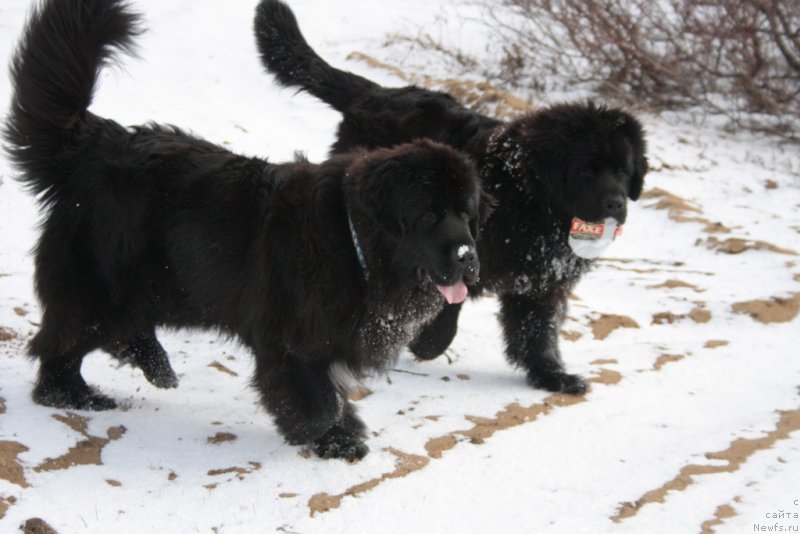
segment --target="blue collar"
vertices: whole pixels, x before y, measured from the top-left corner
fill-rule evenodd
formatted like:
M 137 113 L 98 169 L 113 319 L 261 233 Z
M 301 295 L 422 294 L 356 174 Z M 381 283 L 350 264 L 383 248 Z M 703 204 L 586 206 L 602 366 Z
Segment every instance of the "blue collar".
M 361 268 L 364 273 L 365 278 L 368 279 L 369 273 L 364 253 L 360 245 L 358 237 L 356 231 L 349 213 L 348 214 L 348 222 L 352 240 L 357 256 L 359 264 Z

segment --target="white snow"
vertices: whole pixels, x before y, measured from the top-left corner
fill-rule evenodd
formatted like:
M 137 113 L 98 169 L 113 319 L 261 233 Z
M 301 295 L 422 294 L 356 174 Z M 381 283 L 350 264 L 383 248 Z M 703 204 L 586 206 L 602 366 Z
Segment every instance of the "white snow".
M 88 356 L 83 367 L 87 380 L 122 403 L 123 409 L 107 412 L 73 412 L 89 421 L 84 432 L 63 422 L 69 412 L 35 405 L 29 397 L 37 366 L 25 356 L 24 343 L 36 330 L 40 312 L 33 293 L 31 251 L 37 235 L 37 207 L 16 183 L 8 160 L 0 155 L 0 324 L 18 337 L 0 343 L 0 531 L 12 532 L 27 518 L 41 517 L 59 532 L 300 532 L 401 533 L 410 532 L 697 532 L 727 505 L 734 515 L 719 519 L 715 532 L 740 533 L 776 523 L 799 530 L 800 497 L 800 421 L 800 318 L 766 324 L 733 310 L 733 303 L 779 297 L 788 308 L 800 298 L 800 256 L 758 248 L 731 255 L 709 247 L 709 239 L 742 238 L 800 252 L 800 158 L 796 147 L 746 133 L 725 134 L 715 121 L 686 114 L 641 115 L 648 132 L 650 168 L 645 191 L 660 187 L 700 209 L 682 214 L 724 224 L 730 234 L 705 233 L 705 222 L 680 222 L 656 206 L 664 197 L 645 198 L 631 205 L 625 232 L 581 282 L 570 305 L 562 348 L 568 369 L 597 379 L 584 402 L 573 403 L 527 386 L 521 373 L 504 362 L 497 300 L 490 297 L 464 305 L 458 336 L 446 357 L 419 363 L 404 353 L 389 375 L 366 383 L 373 393 L 356 403 L 370 430 L 370 454 L 357 464 L 306 457 L 282 440 L 248 383 L 253 364 L 245 348 L 196 330 L 158 333 L 182 382 L 177 390 L 156 390 L 134 368 L 118 366 L 101 352 Z M 105 72 L 92 111 L 127 125 L 153 120 L 175 124 L 239 152 L 289 161 L 297 149 L 320 161 L 333 141 L 338 115 L 307 95 L 278 88 L 260 67 L 250 29 L 256 1 L 135 0 L 150 29 L 139 41 L 139 59 L 125 58 L 123 67 Z M 450 16 L 448 25 L 435 24 L 450 7 L 446 0 L 391 2 L 293 0 L 291 4 L 311 45 L 332 63 L 386 84 L 401 85 L 395 77 L 345 57 L 356 49 L 396 65 L 405 56 L 399 47 L 381 48 L 387 33 L 417 34 L 420 28 L 443 28 L 451 42 L 468 42 L 480 52 L 481 42 Z M 5 0 L 0 7 L 0 59 L 6 64 L 22 26 L 29 0 Z M 98 443 L 102 439 L 101 465 L 76 465 L 40 470 L 46 459 L 61 457 L 82 442 Z M 626 316 L 637 324 L 596 338 L 591 327 L 606 315 Z M 405 55 L 440 75 L 444 69 L 435 58 L 416 48 Z M 613 522 L 623 504 L 645 499 L 632 516 Z M 665 491 L 671 481 L 692 469 L 711 472 L 683 478 L 688 484 Z M 0 73 L 0 102 L 9 103 L 10 88 L 5 68 Z M 314 512 L 326 492 L 339 507 Z M 711 314 L 707 323 L 691 319 L 698 310 Z M 522 419 L 502 416 L 531 406 Z M 495 431 L 475 438 L 475 425 Z M 736 446 L 737 456 L 713 455 Z M 26 482 L 13 477 L 18 462 Z M 435 444 L 452 444 L 439 455 Z

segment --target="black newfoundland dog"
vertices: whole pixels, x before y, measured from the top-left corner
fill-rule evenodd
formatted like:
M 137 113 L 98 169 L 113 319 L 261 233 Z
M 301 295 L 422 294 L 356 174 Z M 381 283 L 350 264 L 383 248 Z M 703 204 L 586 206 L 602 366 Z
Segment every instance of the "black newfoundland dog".
M 582 378 L 565 372 L 557 342 L 571 290 L 593 262 L 573 254 L 568 240 L 574 218 L 594 224 L 611 216 L 621 225 L 626 220 L 626 197 L 635 200 L 640 196 L 647 167 L 644 133 L 636 119 L 626 112 L 589 103 L 557 105 L 527 114 L 507 124 L 465 109 L 448 94 L 412 86 L 394 89 L 382 87 L 360 76 L 331 67 L 308 46 L 290 9 L 278 0 L 262 0 L 255 14 L 255 35 L 263 63 L 281 84 L 306 91 L 344 114 L 331 153 L 339 153 L 358 147 L 392 146 L 418 138 L 429 138 L 467 152 L 477 162 L 484 189 L 497 199 L 497 210 L 483 227 L 478 247 L 482 263 L 481 281 L 469 291 L 474 297 L 484 288 L 497 292 L 502 303 L 501 318 L 509 361 L 523 368 L 531 385 L 553 391 L 582 394 L 587 387 Z M 454 337 L 461 304 L 449 304 L 410 346 L 419 358 L 430 359 L 444 352 Z
M 449 302 L 462 302 L 479 274 L 474 241 L 479 225 L 481 191 L 472 165 L 451 147 L 424 140 L 385 149 L 337 156 L 318 166 L 304 161 L 273 165 L 262 159 L 239 156 L 174 128 L 150 124 L 129 129 L 87 111 L 99 71 L 119 51 L 130 51 L 139 19 L 119 0 L 47 0 L 32 13 L 12 63 L 11 76 L 15 91 L 5 132 L 10 154 L 22 173 L 21 178 L 47 210 L 35 255 L 36 287 L 43 309 L 42 325 L 29 348 L 40 364 L 34 400 L 48 406 L 100 410 L 114 408 L 115 402 L 86 385 L 80 370 L 83 357 L 97 347 L 134 359 L 157 386 L 174 386 L 176 379 L 154 334 L 156 325 L 210 328 L 239 338 L 255 352 L 254 384 L 288 443 L 310 445 L 320 457 L 359 458 L 366 454 L 365 428 L 345 394 L 344 381 L 385 367 L 405 344 Z

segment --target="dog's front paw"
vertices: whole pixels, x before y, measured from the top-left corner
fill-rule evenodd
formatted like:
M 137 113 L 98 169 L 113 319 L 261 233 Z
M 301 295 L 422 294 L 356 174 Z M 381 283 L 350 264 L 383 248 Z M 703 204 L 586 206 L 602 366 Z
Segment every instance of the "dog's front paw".
M 179 384 L 179 380 L 173 369 L 167 364 L 167 366 L 141 367 L 145 378 L 153 385 L 158 388 L 164 389 L 177 388 Z
M 569 374 L 562 371 L 550 371 L 545 373 L 540 372 L 534 373 L 528 373 L 527 380 L 532 387 L 542 389 L 553 392 L 581 395 L 587 392 L 588 386 L 585 380 L 580 375 Z
M 80 384 L 43 384 L 39 383 L 33 391 L 33 400 L 38 404 L 55 408 L 100 411 L 115 409 L 117 405 L 113 399 L 96 391 L 88 386 Z
M 353 462 L 364 458 L 370 450 L 361 437 L 355 436 L 339 427 L 334 427 L 319 439 L 315 440 L 311 443 L 311 447 L 315 454 L 324 459 L 330 459 L 334 458 L 343 459 L 349 462 Z

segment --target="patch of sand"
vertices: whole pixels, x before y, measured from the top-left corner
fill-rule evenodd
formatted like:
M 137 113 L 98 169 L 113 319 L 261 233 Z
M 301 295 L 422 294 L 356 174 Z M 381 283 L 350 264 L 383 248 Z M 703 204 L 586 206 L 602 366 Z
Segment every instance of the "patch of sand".
M 589 326 L 592 330 L 595 339 L 602 340 L 606 338 L 615 330 L 619 328 L 639 328 L 639 324 L 629 317 L 611 314 L 603 314 L 598 317 L 590 320 Z
M 703 213 L 702 209 L 697 205 L 670 192 L 660 188 L 653 188 L 642 192 L 640 199 L 645 200 L 658 199 L 658 202 L 645 207 L 657 209 L 664 209 L 672 211 L 687 212 L 691 212 L 701 214 Z
M 217 370 L 223 373 L 228 374 L 235 377 L 239 374 L 217 361 L 215 361 L 207 366 Z
M 602 365 L 619 364 L 618 360 L 614 359 L 596 359 L 589 363 L 592 365 Z
M 705 291 L 705 289 L 701 289 L 694 285 L 677 279 L 669 279 L 664 282 L 660 284 L 647 286 L 646 287 L 650 289 L 660 289 L 667 288 L 665 289 L 686 288 L 691 289 L 697 293 L 701 293 Z
M 243 474 L 249 473 L 250 471 L 244 468 L 240 467 L 229 467 L 231 468 L 226 468 L 209 470 L 207 473 L 210 476 L 218 476 L 232 473 Z
M 664 365 L 684 359 L 687 355 L 680 355 L 664 354 L 659 356 L 653 366 L 653 370 L 657 371 L 661 369 Z
M 404 477 L 425 467 L 430 462 L 429 458 L 423 456 L 408 454 L 392 448 L 386 450 L 396 456 L 395 469 L 379 477 L 351 487 L 341 494 L 331 495 L 327 493 L 319 493 L 312 496 L 308 502 L 311 517 L 318 513 L 324 513 L 340 507 L 343 498 L 349 496 L 354 497 L 373 489 L 384 481 Z
M 347 394 L 349 400 L 355 402 L 359 401 L 371 395 L 374 392 L 365 386 L 359 384 L 355 386 L 348 389 Z
M 10 441 L 0 440 L 0 480 L 5 480 L 22 488 L 26 488 L 30 486 L 26 479 L 24 468 L 18 458 L 19 455 L 29 450 L 26 446 L 15 441 Z M 16 497 L 12 496 L 7 497 L 0 495 L 0 520 L 4 517 L 9 507 L 15 504 L 17 501 Z M 5 399 L 0 397 L 0 414 L 5 413 Z
M 4 518 L 7 511 L 10 506 L 16 504 L 17 500 L 15 497 L 11 496 L 7 498 L 0 496 L 0 519 Z
M 707 222 L 706 226 L 704 227 L 703 231 L 707 233 L 724 233 L 726 234 L 731 233 L 732 230 L 724 225 L 720 222 Z
M 474 425 L 470 429 L 455 431 L 440 437 L 430 439 L 425 445 L 428 457 L 409 454 L 393 449 L 386 449 L 397 457 L 395 467 L 393 471 L 354 486 L 339 494 L 319 493 L 312 496 L 308 502 L 311 516 L 339 508 L 343 499 L 348 496 L 357 496 L 378 486 L 386 480 L 404 477 L 426 467 L 432 459 L 440 459 L 443 453 L 457 446 L 460 441 L 465 439 L 474 444 L 480 444 L 497 432 L 536 420 L 540 416 L 547 415 L 556 407 L 564 407 L 586 402 L 584 397 L 556 393 L 549 396 L 541 403 L 526 407 L 514 403 L 497 413 L 494 418 L 486 418 L 471 416 L 465 418 Z M 614 385 L 620 382 L 622 377 L 618 372 L 600 368 L 598 375 L 588 380 L 589 384 L 599 384 Z
M 19 527 L 23 534 L 58 534 L 57 531 L 41 518 L 32 518 L 27 520 Z
M 731 505 L 725 504 L 719 506 L 716 510 L 713 519 L 708 520 L 701 524 L 701 534 L 713 534 L 717 531 L 713 528 L 722 525 L 725 519 L 728 519 L 736 516 L 737 514 L 734 508 Z
M 663 189 L 658 188 L 654 188 L 642 193 L 641 199 L 656 199 L 658 201 L 644 207 L 661 210 L 667 210 L 669 219 L 679 223 L 692 222 L 704 224 L 703 232 L 715 234 L 729 234 L 732 230 L 720 222 L 716 221 L 712 221 L 702 216 L 703 212 L 700 206 Z M 708 239 L 716 239 L 712 237 Z
M 207 437 L 207 443 L 216 445 L 221 443 L 233 441 L 237 439 L 237 436 L 234 434 L 226 432 L 218 432 L 213 436 Z
M 654 314 L 652 319 L 651 324 L 657 325 L 666 324 L 672 324 L 678 321 L 685 316 L 678 315 L 671 312 L 659 312 Z
M 754 240 L 748 240 L 741 238 L 728 238 L 724 240 L 720 240 L 713 236 L 709 236 L 706 240 L 699 239 L 696 244 L 698 245 L 703 244 L 709 249 L 733 255 L 742 253 L 749 250 L 766 251 L 787 255 L 798 256 L 797 252 L 790 249 L 779 247 L 766 241 Z
M 561 338 L 566 340 L 569 341 L 576 341 L 582 337 L 582 334 L 579 332 L 562 330 L 560 333 Z
M 119 439 L 123 436 L 126 430 L 124 426 L 111 427 L 107 429 L 105 438 L 88 434 L 88 419 L 73 413 L 67 413 L 66 415 L 54 414 L 53 418 L 65 424 L 85 437 L 85 440 L 80 441 L 65 454 L 56 458 L 47 458 L 39 465 L 33 468 L 37 472 L 62 470 L 81 465 L 103 465 L 101 457 L 103 448 L 109 443 Z
M 659 312 L 653 315 L 653 318 L 651 324 L 657 325 L 668 324 L 672 324 L 680 320 L 688 318 L 699 324 L 709 323 L 712 317 L 710 311 L 700 306 L 693 309 L 687 314 L 675 314 L 671 312 Z
M 707 219 L 699 216 L 703 214 L 702 209 L 697 205 L 670 192 L 660 188 L 653 188 L 642 193 L 640 199 L 647 200 L 657 199 L 657 201 L 643 207 L 659 210 L 667 210 L 669 219 L 678 222 L 696 222 L 708 225 L 707 228 L 714 228 L 718 230 L 725 227 L 718 223 L 714 225 Z
M 700 307 L 696 307 L 689 312 L 688 317 L 696 323 L 701 324 L 709 323 L 712 317 L 710 311 L 704 308 Z
M 6 327 L 0 326 L 0 342 L 8 341 L 18 338 L 17 334 L 12 330 Z
M 800 293 L 792 293 L 789 298 L 773 297 L 768 300 L 755 300 L 737 303 L 733 304 L 732 308 L 735 313 L 747 313 L 755 320 L 764 324 L 789 322 L 795 318 L 800 310 Z
M 30 487 L 26 479 L 23 466 L 18 459 L 19 454 L 26 452 L 30 449 L 23 444 L 13 441 L 0 441 L 0 478 L 23 488 Z
M 357 496 L 378 486 L 386 480 L 403 477 L 427 467 L 431 459 L 441 459 L 443 453 L 456 447 L 461 440 L 466 440 L 474 444 L 481 444 L 497 432 L 534 421 L 539 417 L 549 414 L 555 407 L 564 407 L 586 402 L 584 397 L 556 393 L 549 396 L 541 403 L 526 407 L 514 403 L 497 413 L 494 418 L 465 416 L 474 425 L 469 429 L 452 432 L 446 435 L 430 439 L 425 445 L 428 457 L 408 454 L 394 449 L 386 449 L 397 457 L 395 469 L 391 472 L 352 487 L 339 494 L 317 493 L 308 502 L 311 517 L 339 507 L 346 496 Z M 618 372 L 600 368 L 598 375 L 588 380 L 589 384 L 599 384 L 614 385 L 620 382 L 622 377 Z
M 246 467 L 237 466 L 210 470 L 207 473 L 208 476 L 216 477 L 231 474 L 235 476 L 226 480 L 228 482 L 235 480 L 244 480 L 245 476 L 261 469 L 262 465 L 260 462 L 250 461 Z M 220 483 L 214 483 L 204 486 L 208 489 L 212 489 L 218 486 Z
M 787 439 L 791 433 L 800 429 L 800 410 L 780 412 L 780 418 L 775 429 L 769 432 L 763 438 L 739 438 L 732 442 L 728 448 L 722 451 L 707 453 L 706 458 L 713 461 L 721 461 L 725 464 L 716 463 L 712 465 L 691 464 L 683 467 L 675 478 L 667 482 L 660 487 L 647 492 L 634 502 L 623 502 L 611 520 L 617 523 L 636 515 L 643 506 L 655 503 L 664 503 L 668 493 L 672 491 L 682 491 L 694 483 L 696 477 L 704 475 L 735 472 L 756 452 L 771 448 L 777 441 Z

